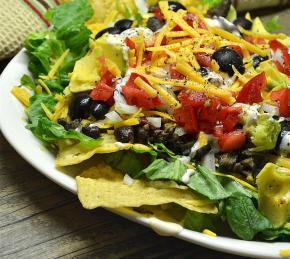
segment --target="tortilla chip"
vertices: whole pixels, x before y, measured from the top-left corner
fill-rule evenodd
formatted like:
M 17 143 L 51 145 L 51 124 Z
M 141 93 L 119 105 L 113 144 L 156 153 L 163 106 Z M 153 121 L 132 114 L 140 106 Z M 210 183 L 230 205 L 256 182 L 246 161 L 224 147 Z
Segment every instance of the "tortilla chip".
M 78 191 L 78 196 L 84 208 L 91 209 L 99 207 L 115 208 L 126 207 L 139 207 L 143 205 L 159 205 L 163 204 L 174 203 L 190 210 L 205 213 L 217 213 L 217 209 L 214 203 L 192 191 L 188 189 L 179 188 L 177 184 L 168 184 L 168 182 L 158 182 L 158 188 L 154 186 L 150 182 L 143 180 L 136 180 L 130 185 L 123 184 L 123 175 L 109 166 L 102 163 L 96 167 L 92 167 L 76 178 Z
M 100 65 L 98 59 L 99 55 L 100 56 L 99 52 L 92 50 L 82 58 L 75 63 L 74 69 L 71 75 L 69 87 L 70 91 L 74 93 L 77 92 L 81 92 L 89 90 L 91 90 L 95 88 L 96 82 L 100 80 L 99 72 L 100 70 Z
M 141 144 L 137 144 L 125 143 L 121 145 L 116 144 L 116 140 L 114 135 L 103 134 L 102 136 L 103 140 L 102 144 L 93 149 L 89 149 L 80 144 L 68 145 L 59 145 L 59 151 L 56 158 L 56 166 L 59 167 L 77 164 L 82 162 L 90 158 L 95 154 L 111 153 L 116 152 L 120 150 L 127 150 L 133 148 L 139 150 L 151 150 L 151 148 Z

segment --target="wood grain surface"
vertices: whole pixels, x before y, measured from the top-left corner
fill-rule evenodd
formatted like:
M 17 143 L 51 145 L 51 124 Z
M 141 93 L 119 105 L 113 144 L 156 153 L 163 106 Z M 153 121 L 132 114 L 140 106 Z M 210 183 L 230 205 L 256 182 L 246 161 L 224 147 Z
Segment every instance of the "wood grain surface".
M 122 218 L 103 209 L 98 209 L 91 211 L 84 210 L 78 201 L 77 197 L 53 183 L 38 172 L 19 156 L 7 142 L 0 132 L 0 258 L 123 258 L 233 258 L 239 257 L 214 251 L 173 238 L 167 237 L 160 237 L 151 230 Z M 290 9 L 274 11 L 281 15 L 280 19 L 284 26 L 284 31 L 290 33 L 287 23 L 290 22 Z M 263 11 L 266 20 L 274 14 Z M 8 61 L 1 61 L 0 68 L 1 72 Z

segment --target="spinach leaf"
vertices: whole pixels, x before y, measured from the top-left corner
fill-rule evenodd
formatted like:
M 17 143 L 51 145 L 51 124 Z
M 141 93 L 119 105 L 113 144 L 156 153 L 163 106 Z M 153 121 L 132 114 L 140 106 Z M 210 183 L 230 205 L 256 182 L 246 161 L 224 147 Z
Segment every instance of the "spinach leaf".
M 173 152 L 169 149 L 162 143 L 155 143 L 153 144 L 149 143 L 149 146 L 153 148 L 156 152 L 161 153 L 166 153 L 168 156 L 172 157 L 176 157 L 174 153 L 175 152 Z
M 269 240 L 273 240 L 279 238 L 283 239 L 284 240 L 290 240 L 290 223 L 286 223 L 283 227 L 274 229 L 275 228 L 267 229 L 261 232 L 261 237 L 264 239 Z
M 102 138 L 94 139 L 74 130 L 70 130 L 66 131 L 63 126 L 59 124 L 52 121 L 45 117 L 43 117 L 38 119 L 37 124 L 34 128 L 31 129 L 35 136 L 39 138 L 41 140 L 47 142 L 53 142 L 59 140 L 68 139 L 72 139 L 80 141 L 80 142 L 84 147 L 93 148 L 101 144 L 102 140 L 100 139 Z
M 173 162 L 168 162 L 162 159 L 157 159 L 142 171 L 140 175 L 145 175 L 148 179 L 153 180 L 173 180 L 179 182 L 180 182 L 182 177 L 186 170 L 186 166 L 183 164 L 177 159 Z
M 239 237 L 245 240 L 252 240 L 256 234 L 271 227 L 271 225 L 267 218 L 264 217 L 256 208 L 252 200 L 248 197 L 243 195 L 233 196 L 228 198 L 225 202 L 225 213 L 227 221 L 233 232 Z
M 223 1 L 221 0 L 202 0 L 202 2 L 203 4 L 208 6 L 209 9 L 211 9 L 216 7 Z
M 136 153 L 131 151 L 123 150 L 124 151 L 119 151 L 114 153 L 106 154 L 102 156 L 105 162 L 113 168 L 118 170 L 124 173 L 129 175 L 134 178 L 138 178 L 140 173 L 143 169 L 147 167 L 150 162 L 150 154 L 149 152 L 147 156 L 146 153 L 142 153 L 144 154 Z
M 208 214 L 200 213 L 192 211 L 187 211 L 183 221 L 183 224 L 185 228 L 201 232 L 205 229 L 209 229 L 213 231 L 217 230 L 216 229 L 215 222 L 217 220 L 217 216 L 212 214 Z
M 211 200 L 221 200 L 226 198 L 230 196 L 230 193 L 227 192 L 221 184 L 217 178 L 211 171 L 206 168 L 202 166 L 197 166 L 197 169 L 195 173 L 190 177 L 190 180 L 187 186 L 199 193 L 202 194 L 207 197 Z
M 234 196 L 241 195 L 248 196 L 246 197 L 258 199 L 257 194 L 258 193 L 249 190 L 245 188 L 239 183 L 235 181 L 225 178 L 223 178 L 221 182 L 221 183 L 226 191 L 231 195 L 229 196 Z

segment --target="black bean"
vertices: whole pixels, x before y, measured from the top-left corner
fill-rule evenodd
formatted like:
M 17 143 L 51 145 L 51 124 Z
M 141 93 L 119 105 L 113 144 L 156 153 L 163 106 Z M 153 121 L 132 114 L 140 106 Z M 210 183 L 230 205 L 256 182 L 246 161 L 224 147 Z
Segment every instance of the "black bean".
M 118 21 L 117 21 L 114 26 L 114 27 L 118 28 L 121 32 L 126 30 L 130 28 L 131 28 L 131 27 L 133 23 L 133 21 L 129 19 L 122 19 Z
M 178 2 L 172 1 L 168 1 L 169 9 L 172 11 L 176 12 L 181 9 L 183 10 L 187 10 L 185 6 Z
M 245 29 L 248 30 L 250 30 L 252 26 L 252 22 L 244 17 L 238 17 L 238 18 L 233 21 L 233 22 L 236 26 L 240 26 Z
M 99 137 L 100 135 L 100 128 L 94 125 L 88 125 L 84 127 L 82 127 L 82 133 L 90 137 L 95 139 Z
M 202 67 L 198 70 L 199 74 L 200 72 L 203 77 L 204 77 L 208 75 L 209 73 L 208 69 L 204 68 L 206 67 Z
M 72 120 L 77 119 L 84 119 L 89 117 L 90 111 L 91 100 L 88 94 L 80 93 L 82 94 L 77 94 L 73 96 L 71 102 L 69 106 L 69 115 Z
M 147 27 L 153 31 L 154 32 L 158 31 L 160 29 L 164 26 L 165 23 L 164 22 L 159 20 L 158 18 L 153 16 L 154 17 L 150 17 L 147 22 Z
M 244 74 L 245 69 L 243 66 L 243 60 L 241 56 L 237 52 L 230 48 L 222 47 L 224 48 L 221 48 L 214 53 L 212 57 L 217 62 L 219 66 L 221 71 L 226 72 L 231 76 L 235 73 L 232 68 L 233 65 L 240 73 Z
M 149 136 L 149 129 L 145 127 L 141 126 L 137 126 L 136 128 L 135 126 L 134 133 L 134 139 L 136 143 L 147 144 Z
M 105 115 L 109 110 L 109 105 L 107 103 L 100 101 L 92 101 L 91 103 L 90 110 L 92 115 L 97 119 L 102 119 L 106 116 Z
M 134 131 L 132 127 L 124 126 L 122 127 L 118 127 L 120 128 L 115 129 L 114 134 L 118 142 L 127 143 L 134 143 Z

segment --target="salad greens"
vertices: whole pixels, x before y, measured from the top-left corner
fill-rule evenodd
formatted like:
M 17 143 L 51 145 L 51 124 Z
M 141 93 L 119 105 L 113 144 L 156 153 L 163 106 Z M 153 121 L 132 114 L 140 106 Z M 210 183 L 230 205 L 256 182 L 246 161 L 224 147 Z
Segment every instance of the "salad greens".
M 46 16 L 52 24 L 50 31 L 31 34 L 25 41 L 25 47 L 29 56 L 29 68 L 35 80 L 26 75 L 21 78 L 21 85 L 33 93 L 26 109 L 28 129 L 45 144 L 60 149 L 55 163 L 62 166 L 76 164 L 86 160 L 97 154 L 106 164 L 98 165 L 98 169 L 103 166 L 108 172 L 101 171 L 95 180 L 93 170 L 80 181 L 84 190 L 94 182 L 106 179 L 106 185 L 117 171 L 118 186 L 140 190 L 140 196 L 145 185 L 149 196 L 151 187 L 154 192 L 148 205 L 154 204 L 155 198 L 160 201 L 158 186 L 178 197 L 176 204 L 160 204 L 181 211 L 179 221 L 186 228 L 198 231 L 208 229 L 222 233 L 221 229 L 229 230 L 243 240 L 251 240 L 257 237 L 269 240 L 290 236 L 289 221 L 275 227 L 272 218 L 261 209 L 261 196 L 258 182 L 257 161 L 264 150 L 270 157 L 266 162 L 259 161 L 259 169 L 269 167 L 268 161 L 280 163 L 279 166 L 289 167 L 289 159 L 281 156 L 278 146 L 289 142 L 288 107 L 288 83 L 287 68 L 276 66 L 278 61 L 273 59 L 283 53 L 286 65 L 287 52 L 282 44 L 266 34 L 264 41 L 274 48 L 267 49 L 252 35 L 258 31 L 266 33 L 265 28 L 270 32 L 279 28 L 277 16 L 267 22 L 265 26 L 256 22 L 256 31 L 251 31 L 252 21 L 243 17 L 238 17 L 233 5 L 227 15 L 233 26 L 215 25 L 207 31 L 208 24 L 222 21 L 214 17 L 206 18 L 189 12 L 181 3 L 163 2 L 154 6 L 145 6 L 149 11 L 143 18 L 134 1 L 127 5 L 118 0 L 113 3 L 116 8 L 112 14 L 112 21 L 86 23 L 94 14 L 88 0 L 75 0 L 48 11 Z M 118 190 L 112 190 L 107 186 L 106 190 L 92 189 L 100 204 L 108 189 L 118 195 Z M 211 9 L 218 7 L 223 1 L 201 0 L 202 4 Z M 276 120 L 271 112 L 263 111 L 263 104 L 279 112 L 280 120 Z M 247 33 L 239 33 L 234 24 L 244 23 Z M 245 121 L 241 120 L 244 107 L 250 107 Z M 290 171 L 284 167 L 283 176 L 290 177 Z M 170 28 L 168 18 L 172 16 L 174 30 Z M 224 47 L 217 44 L 222 37 Z M 165 49 L 168 43 L 173 50 Z M 235 70 L 227 64 L 234 63 Z M 189 198 L 193 204 L 187 207 Z M 184 39 L 185 45 L 177 43 Z M 244 44 L 243 49 L 235 43 Z M 232 60 L 224 61 L 225 56 Z M 118 110 L 114 104 L 123 108 Z M 278 172 L 281 168 L 275 165 Z

